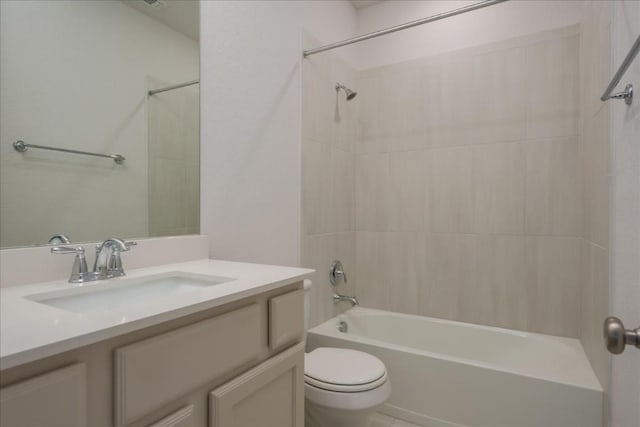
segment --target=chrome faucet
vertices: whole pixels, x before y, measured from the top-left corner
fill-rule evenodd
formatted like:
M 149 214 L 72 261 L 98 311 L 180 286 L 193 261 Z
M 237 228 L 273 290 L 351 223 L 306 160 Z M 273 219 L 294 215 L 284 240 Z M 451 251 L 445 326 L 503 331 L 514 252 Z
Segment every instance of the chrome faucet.
M 128 251 L 130 247 L 137 244 L 136 242 L 125 242 L 121 239 L 117 238 L 111 238 L 106 240 L 96 247 L 96 254 L 93 271 L 96 276 L 96 280 L 122 276 L 125 275 L 120 255 L 120 252 Z
M 338 286 L 341 281 L 347 282 L 347 276 L 342 264 L 340 260 L 334 260 L 330 266 L 329 275 L 329 279 L 331 284 L 334 288 Z M 339 302 L 346 301 L 350 302 L 352 307 L 359 304 L 355 296 L 348 296 L 335 293 L 333 295 L 333 300 L 334 304 Z
M 356 297 L 354 296 L 347 296 L 334 293 L 333 296 L 333 302 L 336 303 L 344 301 L 346 301 L 350 302 L 352 307 L 360 304 L 358 302 Z
M 80 246 L 76 247 L 69 247 L 57 246 L 51 248 L 51 254 L 76 254 L 69 281 L 72 283 L 82 283 L 91 281 L 102 280 L 125 275 L 120 255 L 120 252 L 127 251 L 137 242 L 126 242 L 117 238 L 111 238 L 106 240 L 96 247 L 96 256 L 93 271 L 88 271 L 84 248 Z

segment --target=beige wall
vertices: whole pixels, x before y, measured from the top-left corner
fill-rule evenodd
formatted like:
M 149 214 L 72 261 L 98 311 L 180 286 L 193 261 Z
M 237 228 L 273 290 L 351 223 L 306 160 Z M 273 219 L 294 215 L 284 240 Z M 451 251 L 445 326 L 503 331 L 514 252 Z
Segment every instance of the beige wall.
M 578 139 L 579 26 L 573 26 L 362 72 L 358 81 L 359 130 L 356 146 L 356 246 L 357 294 L 363 306 L 566 336 L 578 336 L 580 249 L 582 225 L 580 150 Z
M 338 311 L 350 307 L 346 302 L 335 306 L 332 301 L 333 290 L 328 275 L 330 263 L 338 258 L 342 262 L 349 281 L 335 290 L 349 295 L 356 280 L 355 249 L 355 156 L 354 152 L 356 107 L 359 95 L 354 100 L 347 102 L 343 91 L 336 96 L 335 83 L 339 82 L 356 90 L 356 71 L 333 53 L 311 57 L 303 62 L 302 157 L 302 233 L 301 265 L 316 270 L 312 278 L 310 325 L 315 325 L 331 317 Z M 303 35 L 303 43 L 307 46 L 318 45 L 311 36 Z
M 610 118 L 612 102 L 616 101 L 601 102 L 599 98 L 611 79 L 611 2 L 585 2 L 583 28 L 581 38 L 581 55 L 580 70 L 582 74 L 581 85 L 581 143 L 583 154 L 582 162 L 584 227 L 582 233 L 582 275 L 581 284 L 580 339 L 593 368 L 602 386 L 608 395 L 610 376 L 610 357 L 604 346 L 602 338 L 602 323 L 609 311 L 609 235 L 610 139 Z

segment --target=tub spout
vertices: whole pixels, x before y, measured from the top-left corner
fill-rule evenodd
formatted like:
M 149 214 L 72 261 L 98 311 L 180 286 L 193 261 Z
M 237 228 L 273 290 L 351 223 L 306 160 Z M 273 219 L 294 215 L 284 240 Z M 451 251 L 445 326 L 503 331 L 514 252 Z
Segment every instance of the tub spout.
M 355 296 L 348 296 L 337 294 L 333 294 L 333 302 L 336 303 L 343 301 L 347 301 L 351 303 L 352 307 L 358 305 L 360 305 L 359 304 Z

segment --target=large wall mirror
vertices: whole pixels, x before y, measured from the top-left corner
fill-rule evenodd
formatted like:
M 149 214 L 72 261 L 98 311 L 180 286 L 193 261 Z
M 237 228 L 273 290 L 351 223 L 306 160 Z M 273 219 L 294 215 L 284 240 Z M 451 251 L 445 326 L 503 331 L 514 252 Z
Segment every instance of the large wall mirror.
M 197 0 L 36 0 L 36 1 L 0 1 L 0 248 L 47 244 L 52 235 L 65 234 L 74 242 L 101 240 L 109 237 L 136 238 L 199 233 L 199 4 Z M 32 145 L 107 155 L 121 155 L 124 160 L 39 148 Z M 24 141 L 26 151 L 17 151 L 15 141 Z

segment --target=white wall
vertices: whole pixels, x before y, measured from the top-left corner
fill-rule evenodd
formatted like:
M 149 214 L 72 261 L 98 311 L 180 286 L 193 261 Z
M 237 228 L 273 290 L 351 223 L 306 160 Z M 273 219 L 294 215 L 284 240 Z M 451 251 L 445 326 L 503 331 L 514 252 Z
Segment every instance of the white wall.
M 611 55 L 610 40 L 611 2 L 584 2 L 584 19 L 582 23 L 580 61 L 581 136 L 583 191 L 583 210 L 584 222 L 581 260 L 582 276 L 580 286 L 580 340 L 593 369 L 608 397 L 610 378 L 610 355 L 604 347 L 602 339 L 602 322 L 608 314 L 609 302 L 609 258 L 610 254 L 609 207 L 608 201 L 610 197 L 609 154 L 610 139 L 609 137 L 611 102 L 602 102 L 599 98 L 610 79 Z M 603 412 L 606 420 L 608 408 L 605 404 Z
M 142 237 L 147 235 L 147 160 L 145 102 L 146 94 L 145 79 L 148 74 L 165 81 L 178 82 L 196 79 L 198 70 L 198 44 L 119 1 L 43 1 L 1 1 L 1 115 L 0 119 L 1 185 L 0 231 L 3 246 L 43 243 L 54 233 L 67 232 L 74 241 L 98 240 L 111 236 Z M 103 153 L 119 153 L 127 158 L 121 167 L 108 160 L 32 149 L 23 154 L 14 151 L 12 143 L 19 139 L 35 144 L 72 148 Z
M 210 257 L 253 262 L 298 265 L 300 261 L 301 193 L 301 114 L 301 30 L 306 29 L 323 43 L 349 37 L 355 33 L 355 10 L 346 1 L 206 1 L 201 3 L 201 163 L 201 233 L 210 235 Z M 341 53 L 346 59 L 353 50 L 347 49 Z
M 634 97 L 633 106 L 627 106 L 621 101 L 611 101 L 611 182 L 611 275 L 610 314 L 620 317 L 627 329 L 636 328 L 640 323 L 640 221 L 640 97 Z M 613 357 L 613 366 L 611 390 L 611 426 L 616 427 L 640 425 L 640 379 L 637 374 L 640 370 L 640 360 L 637 349 L 628 348 L 624 353 Z M 613 2 L 612 9 L 611 38 L 613 74 L 617 69 L 640 33 L 640 2 L 635 1 Z M 636 92 L 640 86 L 640 58 L 637 57 L 622 79 L 615 91 L 621 91 L 627 83 L 633 83 Z
M 571 25 L 581 21 L 582 1 L 510 1 L 399 32 L 357 44 L 359 68 L 364 69 L 494 42 L 555 28 Z M 380 3 L 360 10 L 357 15 L 357 33 L 362 34 L 386 28 L 459 8 L 478 1 L 412 1 L 394 0 Z

